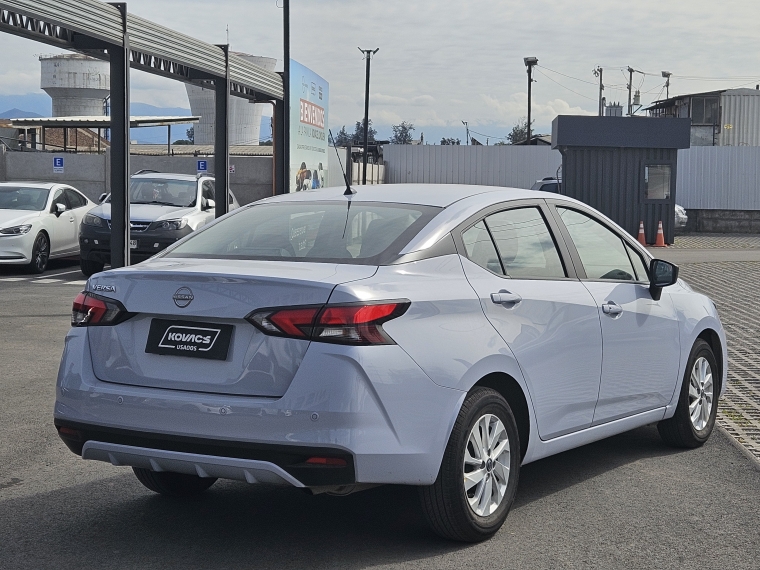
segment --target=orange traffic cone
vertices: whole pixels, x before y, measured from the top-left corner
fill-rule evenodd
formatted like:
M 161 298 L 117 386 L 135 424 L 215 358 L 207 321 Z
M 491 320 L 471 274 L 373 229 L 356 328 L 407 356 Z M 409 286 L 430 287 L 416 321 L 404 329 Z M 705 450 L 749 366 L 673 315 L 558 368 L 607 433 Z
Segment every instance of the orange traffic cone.
M 640 225 L 638 235 L 638 241 L 641 245 L 646 247 L 647 244 L 646 241 L 644 226 L 643 221 L 640 221 Z
M 666 247 L 666 245 L 664 241 L 664 234 L 663 230 L 662 221 L 659 221 L 658 229 L 656 239 L 654 246 L 655 247 Z

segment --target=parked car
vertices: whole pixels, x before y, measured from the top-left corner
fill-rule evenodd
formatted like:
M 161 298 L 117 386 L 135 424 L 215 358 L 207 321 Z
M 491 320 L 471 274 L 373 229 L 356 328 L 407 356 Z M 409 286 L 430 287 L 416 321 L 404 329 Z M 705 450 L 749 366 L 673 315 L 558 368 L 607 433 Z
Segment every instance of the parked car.
M 142 171 L 130 178 L 130 239 L 131 259 L 136 262 L 147 259 L 183 237 L 212 221 L 215 217 L 214 180 L 212 176 L 160 173 L 152 171 Z M 79 234 L 80 266 L 83 274 L 88 277 L 103 270 L 105 264 L 110 263 L 110 244 L 111 216 L 110 195 L 102 194 L 101 204 L 89 211 L 82 221 Z M 229 209 L 234 210 L 240 206 L 231 191 L 229 197 Z
M 678 278 L 678 267 L 653 257 L 613 221 L 580 202 L 560 195 L 526 190 L 456 185 L 363 186 L 353 195 L 331 188 L 269 198 L 227 214 L 140 265 L 95 274 L 75 301 L 58 377 L 54 424 L 67 447 L 84 458 L 130 467 L 149 490 L 182 497 L 200 493 L 222 478 L 342 494 L 379 484 L 416 485 L 430 526 L 441 536 L 462 541 L 484 540 L 501 528 L 515 496 L 521 465 L 653 422 L 666 442 L 686 448 L 701 446 L 710 436 L 726 381 L 726 338 L 714 303 Z
M 561 180 L 551 177 L 547 177 L 538 181 L 530 188 L 533 190 L 538 190 L 546 192 L 558 193 L 561 185 Z M 688 221 L 688 217 L 685 209 L 676 203 L 675 208 L 675 229 L 683 229 L 686 225 Z
M 88 210 L 95 204 L 76 189 L 66 184 L 25 182 L 0 182 L 0 264 L 15 264 L 26 265 L 29 270 L 35 273 L 43 273 L 50 258 L 73 256 L 79 254 L 79 245 L 77 239 L 77 228 Z

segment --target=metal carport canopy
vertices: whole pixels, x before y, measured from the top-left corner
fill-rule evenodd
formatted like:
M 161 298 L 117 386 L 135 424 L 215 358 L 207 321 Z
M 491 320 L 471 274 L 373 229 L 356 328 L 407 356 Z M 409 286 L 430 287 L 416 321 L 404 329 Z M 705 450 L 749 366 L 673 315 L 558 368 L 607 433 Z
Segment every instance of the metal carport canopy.
M 119 46 L 123 45 L 122 19 L 118 8 L 97 0 L 0 0 L 0 10 L 7 12 L 0 14 L 0 30 L 28 37 L 66 49 L 83 52 L 98 57 L 86 44 L 78 44 L 73 32 Z M 201 78 L 193 76 L 193 70 L 222 78 L 226 76 L 225 54 L 221 48 L 128 13 L 127 20 L 131 67 L 189 82 Z M 283 87 L 281 75 L 263 69 L 230 52 L 229 59 L 231 95 L 249 98 L 283 100 Z M 20 15 L 30 20 L 21 22 Z

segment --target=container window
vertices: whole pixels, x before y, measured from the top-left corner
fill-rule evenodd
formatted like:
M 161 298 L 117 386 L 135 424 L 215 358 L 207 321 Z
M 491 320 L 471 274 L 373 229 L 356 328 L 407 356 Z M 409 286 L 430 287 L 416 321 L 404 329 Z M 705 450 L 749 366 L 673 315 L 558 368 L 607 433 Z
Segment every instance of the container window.
M 670 199 L 671 189 L 671 165 L 646 165 L 644 175 L 645 197 L 648 200 L 666 200 Z

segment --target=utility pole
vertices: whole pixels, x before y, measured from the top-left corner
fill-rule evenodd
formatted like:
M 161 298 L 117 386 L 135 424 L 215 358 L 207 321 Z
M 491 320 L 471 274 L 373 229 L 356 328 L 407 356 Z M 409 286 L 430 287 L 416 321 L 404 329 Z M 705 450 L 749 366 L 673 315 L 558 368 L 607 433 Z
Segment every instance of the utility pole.
M 627 115 L 632 117 L 632 77 L 634 69 L 629 66 L 627 70 L 629 73 L 629 81 L 627 86 L 628 88 L 628 111 Z
M 291 173 L 290 162 L 290 19 L 289 0 L 283 0 L 283 52 L 284 58 L 283 81 L 282 130 L 281 136 L 282 140 L 282 172 L 279 174 L 284 178 L 281 187 L 284 193 L 290 192 L 292 187 L 290 177 Z
M 669 99 L 669 84 L 672 73 L 667 71 L 662 71 L 662 77 L 666 78 L 665 89 L 666 87 L 666 99 Z
M 370 74 L 370 65 L 371 57 L 379 51 L 379 47 L 374 50 L 364 50 L 361 48 L 357 48 L 364 54 L 366 61 L 366 73 L 365 96 L 364 134 L 363 149 L 363 163 L 362 184 L 366 186 L 368 157 L 368 138 L 369 120 L 368 116 L 369 110 Z
M 601 67 L 597 67 L 592 73 L 599 78 L 599 105 L 598 114 L 600 117 L 603 116 L 604 108 L 603 99 L 603 92 L 604 88 L 603 81 L 603 70 Z
M 527 144 L 530 145 L 531 135 L 531 114 L 532 92 L 532 68 L 539 63 L 537 57 L 524 57 L 524 63 L 527 67 L 528 83 L 528 98 L 527 121 Z
M 470 143 L 470 137 L 468 123 L 467 121 L 462 121 L 462 123 L 466 128 L 466 145 L 469 145 Z

